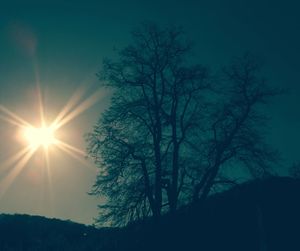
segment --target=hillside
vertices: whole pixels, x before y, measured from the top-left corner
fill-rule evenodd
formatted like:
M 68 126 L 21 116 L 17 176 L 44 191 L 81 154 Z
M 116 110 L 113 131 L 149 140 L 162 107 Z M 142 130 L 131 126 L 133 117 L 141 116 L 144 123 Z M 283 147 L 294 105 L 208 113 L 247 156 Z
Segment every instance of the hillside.
M 110 242 L 113 235 L 111 233 L 115 229 L 98 229 L 69 221 L 64 221 L 56 219 L 50 219 L 40 216 L 18 215 L 12 215 L 2 214 L 0 217 L 0 251 L 13 250 L 27 251 L 42 250 L 72 250 L 76 251 L 87 250 L 87 251 L 106 250 L 108 245 L 111 246 Z
M 294 179 L 287 177 L 273 177 L 268 179 L 248 182 L 240 185 L 228 191 L 210 197 L 204 205 L 197 205 L 180 210 L 175 217 L 165 217 L 159 226 L 155 226 L 148 224 L 142 227 L 138 225 L 132 228 L 131 236 L 135 236 L 130 243 L 137 243 L 121 250 L 194 250 L 215 251 L 224 250 L 237 251 L 296 250 L 300 251 L 300 243 L 299 239 L 300 229 L 300 180 Z
M 210 197 L 204 205 L 196 205 L 180 209 L 175 217 L 165 216 L 160 223 L 155 223 L 150 220 L 143 222 L 136 222 L 123 229 L 104 228 L 100 229 L 71 222 L 35 216 L 19 215 L 0 215 L 0 250 L 92 250 L 174 250 L 202 250 L 206 251 L 215 250 L 245 251 L 288 250 L 300 250 L 299 234 L 300 230 L 300 180 L 285 177 L 254 181 L 239 185 L 230 190 Z

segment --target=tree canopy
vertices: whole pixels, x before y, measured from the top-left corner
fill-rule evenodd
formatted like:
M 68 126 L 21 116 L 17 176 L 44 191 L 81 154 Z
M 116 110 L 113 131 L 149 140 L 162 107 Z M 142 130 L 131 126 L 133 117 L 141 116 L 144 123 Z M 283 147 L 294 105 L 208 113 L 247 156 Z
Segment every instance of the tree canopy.
M 191 63 L 191 47 L 181 29 L 174 27 L 160 28 L 153 24 L 144 24 L 132 33 L 133 43 L 119 52 L 119 57 L 117 61 L 104 60 L 102 71 L 98 74 L 102 86 L 114 89 L 109 108 L 103 114 L 91 133 L 87 135 L 88 155 L 96 161 L 99 171 L 91 194 L 106 196 L 106 202 L 100 206 L 101 220 L 117 224 L 122 224 L 133 220 L 150 216 L 157 218 L 165 212 L 175 212 L 179 206 L 205 198 L 216 183 L 228 181 L 222 177 L 221 169 L 230 164 L 232 168 L 244 165 L 255 175 L 266 175 L 272 163 L 276 162 L 276 154 L 265 142 L 263 131 L 265 124 L 265 118 L 261 106 L 279 92 L 267 86 L 265 80 L 259 76 L 259 65 L 248 55 L 236 60 L 233 64 L 226 68 L 217 77 L 212 75 L 206 66 Z

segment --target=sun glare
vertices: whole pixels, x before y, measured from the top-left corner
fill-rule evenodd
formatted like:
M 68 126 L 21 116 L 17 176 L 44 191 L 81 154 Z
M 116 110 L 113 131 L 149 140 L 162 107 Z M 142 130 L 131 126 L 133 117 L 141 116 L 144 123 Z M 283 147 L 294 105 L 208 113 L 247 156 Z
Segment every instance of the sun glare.
M 4 106 L 0 104 L 0 120 L 6 121 L 10 124 L 19 128 L 18 135 L 21 140 L 26 143 L 26 147 L 25 147 L 10 157 L 2 163 L 2 167 L 10 168 L 5 177 L 0 179 L 0 200 L 15 179 L 22 171 L 25 166 L 30 160 L 33 155 L 38 152 L 39 154 L 44 153 L 45 161 L 45 169 L 47 173 L 49 185 L 51 186 L 51 175 L 49 153 L 49 148 L 54 147 L 61 150 L 76 160 L 81 162 L 85 166 L 90 167 L 88 163 L 84 161 L 85 152 L 80 149 L 61 140 L 57 134 L 61 135 L 60 129 L 66 124 L 70 122 L 97 102 L 103 97 L 104 93 L 99 90 L 95 92 L 85 99 L 82 99 L 85 94 L 84 88 L 80 88 L 73 95 L 54 120 L 47 126 L 39 83 L 37 85 L 37 94 L 39 102 L 39 120 L 41 127 L 35 127 L 24 119 Z M 39 147 L 43 149 L 43 151 L 38 151 Z
M 56 131 L 52 128 L 50 127 L 42 127 L 38 128 L 32 127 L 26 127 L 24 130 L 24 136 L 30 147 L 35 148 L 41 147 L 41 146 L 46 148 L 56 143 L 55 132 Z

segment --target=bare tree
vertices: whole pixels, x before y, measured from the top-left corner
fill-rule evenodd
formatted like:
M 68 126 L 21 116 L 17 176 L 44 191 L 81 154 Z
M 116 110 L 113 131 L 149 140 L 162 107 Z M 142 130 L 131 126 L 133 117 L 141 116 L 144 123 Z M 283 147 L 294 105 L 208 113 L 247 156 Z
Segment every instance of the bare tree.
M 208 72 L 206 68 L 199 65 L 189 65 L 186 60 L 186 56 L 190 49 L 189 43 L 185 42 L 182 30 L 175 28 L 160 29 L 156 26 L 147 24 L 140 29 L 133 32 L 133 44 L 120 52 L 119 62 L 104 61 L 104 71 L 98 74 L 103 81 L 101 85 L 115 88 L 110 108 L 106 111 L 93 131 L 88 137 L 89 144 L 88 153 L 98 162 L 100 170 L 97 181 L 94 186 L 94 194 L 100 193 L 106 195 L 108 199 L 104 207 L 109 211 L 108 215 L 120 220 L 120 214 L 125 217 L 124 221 L 149 215 L 160 216 L 163 209 L 175 211 L 178 205 L 178 200 L 184 187 L 185 169 L 183 162 L 182 147 L 190 131 L 199 126 L 199 115 L 204 104 L 200 94 L 208 88 Z
M 205 199 L 209 193 L 221 168 L 230 162 L 236 165 L 243 165 L 247 167 L 251 174 L 255 177 L 264 176 L 270 174 L 272 166 L 279 160 L 278 153 L 265 143 L 264 131 L 267 118 L 262 111 L 263 105 L 267 103 L 269 99 L 281 93 L 279 89 L 272 88 L 267 85 L 265 79 L 259 77 L 259 65 L 248 53 L 245 56 L 235 61 L 229 68 L 225 69 L 223 73 L 221 94 L 224 98 L 221 97 L 221 102 L 216 104 L 212 111 L 212 116 L 204 151 L 206 153 L 204 160 L 206 162 L 205 171 L 196 185 L 194 191 L 194 200 Z
M 229 163 L 246 166 L 255 175 L 265 175 L 270 165 L 276 161 L 275 154 L 265 142 L 263 132 L 265 119 L 261 107 L 267 100 L 279 92 L 268 87 L 263 79 L 258 78 L 258 65 L 247 55 L 225 70 L 220 81 L 216 81 L 210 76 L 206 67 L 190 64 L 187 57 L 190 49 L 181 30 L 176 28 L 161 29 L 154 25 L 148 23 L 132 33 L 133 43 L 120 52 L 118 61 L 112 62 L 108 60 L 104 61 L 104 69 L 99 74 L 102 86 L 112 88 L 114 92 L 110 106 L 96 125 L 92 133 L 88 134 L 88 153 L 98 165 L 99 172 L 91 194 L 103 195 L 108 199 L 100 207 L 102 220 L 117 223 L 122 223 L 152 215 L 158 219 L 163 212 L 175 212 L 179 205 L 205 199 L 216 183 L 234 184 L 232 179 L 221 177 L 220 170 Z

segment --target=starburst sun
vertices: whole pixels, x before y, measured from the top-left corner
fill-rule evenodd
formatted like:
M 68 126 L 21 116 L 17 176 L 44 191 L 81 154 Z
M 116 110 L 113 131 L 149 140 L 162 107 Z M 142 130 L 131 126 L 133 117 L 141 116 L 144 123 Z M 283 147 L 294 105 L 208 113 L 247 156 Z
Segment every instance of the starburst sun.
M 38 92 L 40 116 L 40 126 L 36 127 L 21 117 L 4 106 L 0 104 L 0 119 L 9 123 L 10 124 L 19 128 L 19 137 L 18 138 L 25 142 L 26 146 L 3 162 L 1 167 L 4 169 L 9 168 L 5 176 L 0 179 L 0 199 L 15 179 L 21 172 L 26 164 L 30 161 L 31 157 L 36 153 L 42 154 L 38 149 L 42 148 L 45 156 L 45 166 L 49 180 L 51 184 L 49 157 L 49 149 L 55 147 L 61 150 L 86 166 L 90 166 L 84 160 L 85 152 L 73 145 L 63 141 L 57 135 L 61 128 L 97 102 L 103 97 L 103 92 L 97 91 L 85 99 L 82 99 L 84 93 L 84 88 L 78 89 L 59 113 L 52 123 L 48 124 L 46 122 L 40 89 L 38 87 Z

